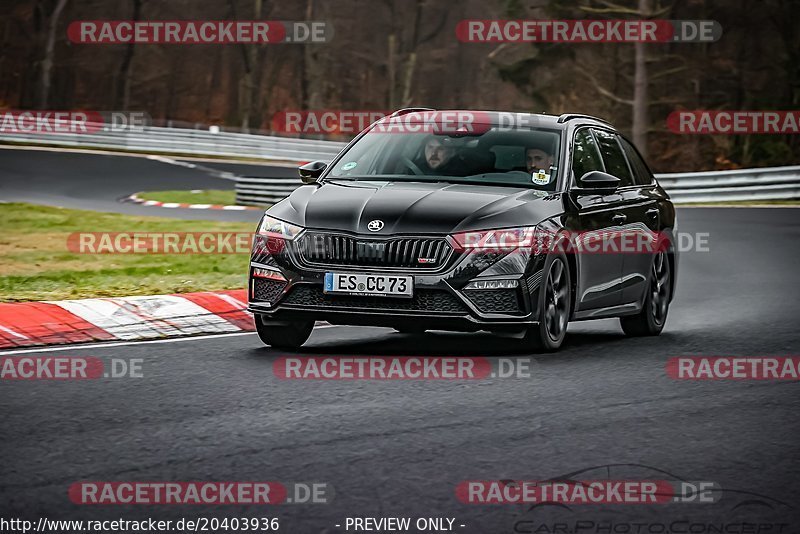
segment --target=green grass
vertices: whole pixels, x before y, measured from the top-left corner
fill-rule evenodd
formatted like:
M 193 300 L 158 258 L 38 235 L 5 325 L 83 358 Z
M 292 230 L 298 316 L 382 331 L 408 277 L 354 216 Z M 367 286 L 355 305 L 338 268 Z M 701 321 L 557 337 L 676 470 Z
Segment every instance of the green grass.
M 54 300 L 76 298 L 157 294 L 245 288 L 248 259 L 247 253 L 233 254 L 82 254 L 68 250 L 67 237 L 75 232 L 253 232 L 255 223 L 201 221 L 185 221 L 152 217 L 141 217 L 39 206 L 19 203 L 0 204 L 0 301 Z
M 140 199 L 174 203 L 205 204 L 234 205 L 236 203 L 234 190 L 194 190 L 190 191 L 172 190 L 167 191 L 148 191 L 136 194 Z

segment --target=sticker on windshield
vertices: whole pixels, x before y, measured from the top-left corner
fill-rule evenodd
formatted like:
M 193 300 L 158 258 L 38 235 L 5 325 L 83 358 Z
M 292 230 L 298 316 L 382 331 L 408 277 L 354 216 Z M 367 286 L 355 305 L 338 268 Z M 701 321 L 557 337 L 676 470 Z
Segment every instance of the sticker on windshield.
M 343 165 L 341 169 L 344 171 L 348 171 L 356 167 L 357 166 L 357 162 L 348 162 Z
M 544 170 L 541 169 L 536 172 L 532 173 L 532 182 L 537 185 L 547 185 L 550 181 L 550 174 L 546 174 Z

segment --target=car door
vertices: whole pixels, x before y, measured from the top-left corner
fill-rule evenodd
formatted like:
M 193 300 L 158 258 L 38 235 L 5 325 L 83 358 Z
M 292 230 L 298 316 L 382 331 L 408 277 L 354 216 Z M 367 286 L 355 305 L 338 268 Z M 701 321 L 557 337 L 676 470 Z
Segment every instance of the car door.
M 596 170 L 607 171 L 596 140 L 590 128 L 586 127 L 576 131 L 573 138 L 572 181 L 570 189 L 570 197 L 577 210 L 575 220 L 570 222 L 569 226 L 573 233 L 572 237 L 575 252 L 577 265 L 576 304 L 576 312 L 578 316 L 591 316 L 591 311 L 618 305 L 621 299 L 620 284 L 622 266 L 619 254 L 609 254 L 604 252 L 609 233 L 617 224 L 614 219 L 620 199 L 618 192 L 598 192 L 583 188 L 580 179 L 587 172 Z
M 633 184 L 620 189 L 622 209 L 627 218 L 628 231 L 632 238 L 627 243 L 633 243 L 633 250 L 626 252 L 623 256 L 622 274 L 623 288 L 623 303 L 637 303 L 642 302 L 652 262 L 652 249 L 646 245 L 659 236 L 660 218 L 658 206 L 659 193 L 657 191 L 654 177 L 634 146 L 622 136 L 618 136 L 618 141 L 622 147 L 633 176 Z

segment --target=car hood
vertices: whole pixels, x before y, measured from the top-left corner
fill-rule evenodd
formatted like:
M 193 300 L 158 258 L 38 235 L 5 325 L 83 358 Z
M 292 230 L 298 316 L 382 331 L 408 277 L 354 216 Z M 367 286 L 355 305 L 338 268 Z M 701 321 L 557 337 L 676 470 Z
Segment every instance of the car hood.
M 527 188 L 457 184 L 436 182 L 380 181 L 340 181 L 332 180 L 320 185 L 301 186 L 285 199 L 268 210 L 269 215 L 306 228 L 322 229 L 374 235 L 407 234 L 447 234 L 462 231 L 532 225 L 558 214 L 563 210 L 560 196 Z M 382 221 L 383 225 L 379 231 L 369 231 L 367 224 L 375 220 Z

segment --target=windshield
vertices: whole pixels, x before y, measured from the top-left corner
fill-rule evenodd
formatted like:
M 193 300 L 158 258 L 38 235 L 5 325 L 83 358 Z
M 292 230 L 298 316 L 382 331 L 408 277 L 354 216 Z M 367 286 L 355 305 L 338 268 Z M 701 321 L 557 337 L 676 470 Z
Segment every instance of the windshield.
M 327 177 L 354 180 L 369 180 L 382 179 L 420 181 L 443 181 L 489 185 L 508 185 L 528 187 L 544 191 L 555 191 L 561 134 L 559 130 L 537 129 L 508 129 L 488 126 L 482 131 L 465 134 L 453 133 L 390 133 L 374 128 L 353 145 L 331 170 Z

